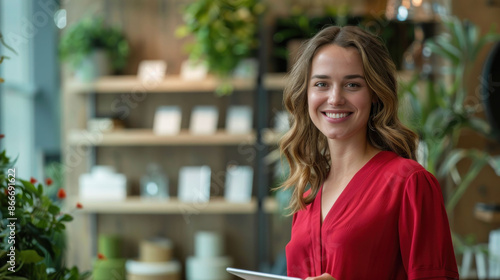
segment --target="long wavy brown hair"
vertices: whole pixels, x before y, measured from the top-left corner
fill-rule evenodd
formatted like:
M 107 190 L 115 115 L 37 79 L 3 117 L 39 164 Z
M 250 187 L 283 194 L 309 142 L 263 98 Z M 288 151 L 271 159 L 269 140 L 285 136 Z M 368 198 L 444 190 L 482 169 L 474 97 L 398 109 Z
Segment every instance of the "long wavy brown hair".
M 392 151 L 405 158 L 415 159 L 416 155 L 417 135 L 401 123 L 398 117 L 398 105 L 396 73 L 396 68 L 383 42 L 376 36 L 356 26 L 347 26 L 343 27 L 329 26 L 319 32 L 302 46 L 299 57 L 292 68 L 287 77 L 287 83 L 284 89 L 284 105 L 291 115 L 290 120 L 290 130 L 285 134 L 280 142 L 281 153 L 286 157 L 290 167 L 290 172 L 287 179 L 279 188 L 293 188 L 293 192 L 289 207 L 292 214 L 300 210 L 313 201 L 329 172 L 331 159 L 329 153 L 327 139 L 316 127 L 311 120 L 308 111 L 307 88 L 310 75 L 312 60 L 318 49 L 326 44 L 334 44 L 345 48 L 354 46 L 359 52 L 362 59 L 365 79 L 377 101 L 371 109 L 367 130 L 367 137 L 370 144 L 381 150 Z M 305 197 L 304 193 L 309 185 L 311 192 Z

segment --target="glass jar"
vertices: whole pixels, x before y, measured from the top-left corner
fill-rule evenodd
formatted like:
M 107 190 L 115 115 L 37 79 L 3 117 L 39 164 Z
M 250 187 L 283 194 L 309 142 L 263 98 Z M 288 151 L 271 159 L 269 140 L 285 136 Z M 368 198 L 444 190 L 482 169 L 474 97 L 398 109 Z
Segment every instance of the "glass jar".
M 142 177 L 140 181 L 141 191 L 141 198 L 167 199 L 169 198 L 169 182 L 167 176 L 161 171 L 161 167 L 158 164 L 152 163 L 147 166 L 146 174 Z

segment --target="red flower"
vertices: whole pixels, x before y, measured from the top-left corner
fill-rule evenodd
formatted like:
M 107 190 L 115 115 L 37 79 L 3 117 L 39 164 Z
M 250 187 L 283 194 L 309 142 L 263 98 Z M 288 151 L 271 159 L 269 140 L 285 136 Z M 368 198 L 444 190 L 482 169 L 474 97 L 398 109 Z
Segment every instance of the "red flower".
M 0 139 L 5 137 L 5 135 L 4 134 L 0 134 Z
M 4 189 L 4 192 L 7 197 L 9 195 L 8 190 L 9 189 Z
M 106 260 L 107 259 L 102 253 L 98 253 L 97 258 L 100 260 Z
M 53 181 L 51 178 L 46 178 L 45 181 L 46 185 L 48 186 L 52 185 Z
M 35 178 L 31 177 L 30 182 L 31 184 L 35 184 L 37 181 Z
M 66 194 L 65 190 L 61 188 L 61 189 L 58 190 L 57 196 L 59 199 L 63 199 L 66 198 Z
M 77 202 L 76 205 L 77 210 L 78 209 L 82 209 L 83 207 L 83 205 L 81 203 Z

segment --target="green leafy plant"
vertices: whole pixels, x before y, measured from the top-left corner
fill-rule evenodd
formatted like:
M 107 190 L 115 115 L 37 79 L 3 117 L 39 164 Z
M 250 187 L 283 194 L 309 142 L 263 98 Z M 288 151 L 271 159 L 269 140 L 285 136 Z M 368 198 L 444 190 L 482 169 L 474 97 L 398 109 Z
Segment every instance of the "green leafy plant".
M 13 49 L 13 48 L 6 44 L 6 42 L 4 41 L 2 33 L 0 31 L 0 44 L 7 48 L 8 49 L 12 52 L 16 54 L 18 53 Z M 2 55 L 0 55 L 0 64 L 2 63 L 4 59 L 9 59 L 9 57 Z M 4 79 L 0 77 L 0 83 L 3 83 L 4 81 Z
M 108 53 L 113 71 L 118 72 L 123 69 L 126 65 L 130 50 L 128 41 L 120 30 L 106 25 L 103 18 L 86 17 L 71 26 L 68 30 L 62 34 L 59 46 L 59 50 L 61 59 L 70 63 L 75 68 L 79 67 L 83 60 L 96 49 L 103 49 Z
M 55 202 L 45 195 L 45 188 L 50 188 L 53 181 L 47 177 L 45 181 L 45 186 L 32 178 L 28 181 L 17 178 L 16 170 L 14 166 L 15 162 L 5 155 L 7 151 L 3 150 L 0 154 L 0 229 L 0 264 L 0 279 L 56 280 L 61 279 L 79 280 L 88 278 L 90 273 L 80 273 L 77 267 L 69 268 L 65 266 L 63 257 L 65 224 L 73 219 L 70 214 L 61 212 L 60 202 L 66 195 L 62 188 L 57 191 L 57 196 L 59 201 Z M 77 204 L 76 208 L 81 208 L 81 204 Z
M 231 93 L 233 89 L 228 80 L 236 67 L 243 59 L 251 57 L 258 46 L 258 40 L 257 36 L 258 26 L 258 17 L 265 9 L 262 3 L 257 0 L 199 0 L 191 3 L 185 8 L 183 13 L 185 24 L 177 29 L 177 34 L 180 38 L 190 35 L 194 36 L 195 42 L 186 46 L 190 55 L 190 59 L 194 61 L 203 61 L 207 64 L 209 72 L 216 75 L 224 81 L 216 92 L 220 94 L 227 94 Z
M 476 25 L 470 22 L 451 17 L 443 22 L 447 31 L 426 41 L 425 45 L 436 55 L 444 60 L 443 77 L 428 80 L 422 83 L 416 75 L 410 82 L 400 83 L 400 93 L 403 105 L 406 109 L 402 110 L 402 119 L 419 134 L 421 141 L 421 163 L 443 183 L 450 177 L 453 183 L 447 191 L 446 210 L 451 213 L 454 208 L 471 183 L 485 166 L 490 165 L 500 176 L 500 156 L 494 156 L 485 151 L 474 148 L 459 148 L 458 143 L 459 138 L 465 128 L 483 137 L 492 137 L 493 131 L 488 123 L 477 115 L 481 109 L 481 104 L 478 99 L 476 104 L 467 105 L 466 99 L 468 95 L 466 79 L 472 65 L 481 49 L 489 42 L 500 40 L 500 36 L 492 28 L 485 36 L 480 36 L 480 30 Z M 460 173 L 456 164 L 465 159 L 470 160 L 470 167 L 464 172 Z

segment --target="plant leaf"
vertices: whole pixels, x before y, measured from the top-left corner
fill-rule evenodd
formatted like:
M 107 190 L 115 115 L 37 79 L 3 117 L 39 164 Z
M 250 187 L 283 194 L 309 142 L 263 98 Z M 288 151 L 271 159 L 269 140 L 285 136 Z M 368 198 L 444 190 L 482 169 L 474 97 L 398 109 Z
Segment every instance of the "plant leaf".
M 19 180 L 25 188 L 29 193 L 34 194 L 38 193 L 38 191 L 34 186 L 34 185 L 27 181 L 20 179 L 22 180 Z
M 500 40 L 500 34 L 493 33 L 489 33 L 480 38 L 479 40 L 475 46 L 473 51 L 472 53 L 473 57 L 476 57 L 481 50 L 486 44 L 490 42 L 494 42 Z
M 470 45 L 470 46 L 469 52 L 473 55 L 474 47 L 477 43 L 479 36 L 480 29 L 478 28 L 476 24 L 472 24 L 472 23 L 468 25 L 467 34 L 467 38 Z M 474 59 L 474 57 L 471 57 L 471 59 Z
M 17 55 L 18 53 L 10 46 L 4 41 L 2 33 L 0 31 L 0 43 L 5 47 Z
M 38 195 L 41 196 L 43 195 L 43 188 L 42 184 L 38 184 L 37 188 L 38 190 Z
M 60 212 L 60 208 L 58 206 L 54 205 L 50 205 L 48 208 L 48 212 L 52 214 L 52 215 L 56 215 Z
M 468 126 L 475 130 L 476 131 L 483 134 L 483 135 L 487 136 L 491 135 L 492 132 L 491 127 L 489 123 L 483 119 L 476 117 L 470 117 L 468 121 L 467 122 Z
M 27 264 L 33 263 L 37 263 L 44 260 L 44 258 L 39 255 L 35 250 L 22 250 L 19 254 L 21 260 L 25 262 Z
M 498 176 L 500 176 L 500 156 L 496 156 L 494 157 L 490 157 L 488 160 L 489 165 L 492 167 L 497 175 Z
M 453 21 L 453 28 L 454 29 L 450 30 L 456 39 L 457 39 L 458 45 L 457 47 L 462 50 L 462 54 L 467 53 L 468 47 L 468 45 L 465 34 L 465 28 L 462 23 L 460 19 L 454 17 L 452 23 Z
M 60 222 L 68 222 L 73 220 L 73 217 L 72 216 L 68 214 L 65 214 L 61 216 L 57 219 Z
M 428 39 L 425 44 L 431 51 L 431 52 L 436 54 L 437 55 L 450 60 L 454 65 L 458 64 L 459 58 L 459 57 L 451 52 L 450 52 L 444 48 L 436 42 L 431 39 Z
M 455 167 L 458 162 L 467 156 L 467 150 L 463 149 L 456 149 L 452 151 L 448 154 L 448 155 L 444 160 L 439 169 L 438 173 L 440 177 L 444 176 L 450 173 L 453 168 Z
M 436 39 L 436 43 L 447 53 L 452 61 L 455 65 L 459 63 L 463 55 L 463 48 L 462 50 L 448 41 L 450 40 L 443 36 L 438 36 Z
M 455 192 L 453 192 L 450 198 L 446 204 L 446 209 L 449 214 L 454 208 L 467 189 L 470 183 L 475 179 L 486 163 L 485 157 L 476 157 L 465 175 L 461 183 L 457 188 Z

